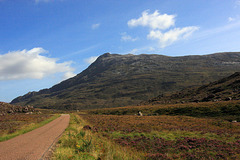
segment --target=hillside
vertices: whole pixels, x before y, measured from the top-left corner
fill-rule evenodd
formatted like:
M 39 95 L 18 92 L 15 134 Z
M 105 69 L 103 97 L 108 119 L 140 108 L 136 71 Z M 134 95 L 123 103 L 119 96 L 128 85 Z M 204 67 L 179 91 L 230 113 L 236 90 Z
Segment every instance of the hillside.
M 221 53 L 199 56 L 192 56 L 172 57 L 160 55 L 149 55 L 145 54 L 139 55 L 122 55 L 105 53 L 101 56 L 85 70 L 74 77 L 64 81 L 48 89 L 41 90 L 38 92 L 30 92 L 23 96 L 18 97 L 11 102 L 12 104 L 28 105 L 28 104 L 43 108 L 74 109 L 87 109 L 109 107 L 116 107 L 137 104 L 152 97 L 159 95 L 181 90 L 186 87 L 199 86 L 219 79 L 230 75 L 240 70 L 240 52 L 236 53 Z
M 176 103 L 197 102 L 206 102 L 210 101 L 214 102 L 219 101 L 240 100 L 240 72 L 237 72 L 232 75 L 228 77 L 222 79 L 208 84 L 209 85 L 204 85 L 200 87 L 196 87 L 182 90 L 173 94 L 163 96 L 163 95 L 153 98 L 147 101 L 142 103 L 143 104 L 163 104 Z

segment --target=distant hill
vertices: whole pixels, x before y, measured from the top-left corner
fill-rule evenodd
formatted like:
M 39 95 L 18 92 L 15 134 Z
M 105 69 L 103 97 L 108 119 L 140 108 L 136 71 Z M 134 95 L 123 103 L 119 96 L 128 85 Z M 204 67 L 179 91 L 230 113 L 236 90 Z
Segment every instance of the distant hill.
M 87 109 L 113 107 L 117 107 L 129 105 L 134 105 L 159 95 L 181 90 L 187 87 L 198 86 L 211 82 L 230 75 L 238 71 L 240 67 L 240 52 L 236 52 L 232 53 L 220 53 L 198 56 L 192 56 L 172 57 L 161 55 L 150 55 L 146 54 L 138 55 L 123 55 L 106 53 L 101 56 L 85 70 L 74 77 L 64 81 L 48 89 L 41 90 L 38 92 L 30 92 L 23 96 L 18 97 L 10 103 L 15 104 L 26 105 L 30 104 L 36 107 L 47 108 L 70 109 Z
M 31 106 L 26 106 L 24 107 L 20 106 L 12 105 L 8 103 L 2 102 L 0 102 L 0 115 L 10 114 L 21 113 L 33 112 L 34 110 L 35 109 Z
M 176 103 L 197 102 L 206 102 L 213 101 L 211 102 L 221 101 L 240 100 L 240 72 L 237 72 L 232 75 L 228 77 L 222 79 L 208 84 L 209 85 L 204 85 L 200 87 L 189 88 L 175 93 L 163 96 L 165 95 L 160 95 L 147 101 L 142 103 L 146 105 L 150 104 L 154 105 L 155 104 L 163 104 Z

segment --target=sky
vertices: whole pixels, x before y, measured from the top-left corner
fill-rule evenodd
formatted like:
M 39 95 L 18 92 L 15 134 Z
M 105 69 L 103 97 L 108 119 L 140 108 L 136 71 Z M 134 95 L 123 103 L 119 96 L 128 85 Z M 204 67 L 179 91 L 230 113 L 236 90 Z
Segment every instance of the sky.
M 240 0 L 126 0 L 27 0 L 0 0 L 0 101 L 9 102 L 13 99 L 32 91 L 48 88 L 81 72 L 85 69 L 101 55 L 105 53 L 130 54 L 159 54 L 169 56 L 202 55 L 220 52 L 236 52 L 240 51 Z

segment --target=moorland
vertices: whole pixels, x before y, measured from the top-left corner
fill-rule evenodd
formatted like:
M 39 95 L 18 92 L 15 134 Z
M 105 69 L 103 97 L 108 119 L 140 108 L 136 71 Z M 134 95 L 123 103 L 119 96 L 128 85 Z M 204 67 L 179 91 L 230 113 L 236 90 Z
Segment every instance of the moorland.
M 12 104 L 0 103 L 1 107 L 1 131 L 0 135 L 3 140 L 27 132 L 33 123 L 36 128 L 59 116 L 59 113 L 67 113 L 71 115 L 70 124 L 56 145 L 56 149 L 52 152 L 52 159 L 94 159 L 98 160 L 113 159 L 147 159 L 154 160 L 165 159 L 169 160 L 180 159 L 194 160 L 217 159 L 240 159 L 240 94 L 239 53 L 220 53 L 204 56 L 169 57 L 156 55 L 141 55 L 137 56 L 127 55 L 104 54 L 87 69 L 75 77 L 62 82 L 49 89 L 29 93 L 13 100 Z

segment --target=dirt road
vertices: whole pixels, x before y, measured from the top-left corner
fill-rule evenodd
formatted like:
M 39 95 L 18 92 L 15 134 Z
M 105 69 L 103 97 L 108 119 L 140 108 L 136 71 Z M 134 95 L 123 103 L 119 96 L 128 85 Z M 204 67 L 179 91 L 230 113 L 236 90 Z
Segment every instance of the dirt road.
M 0 160 L 37 160 L 42 158 L 45 153 L 47 153 L 48 149 L 54 144 L 64 131 L 68 125 L 69 123 L 70 116 L 68 115 L 62 115 L 62 116 L 47 124 L 42 127 L 39 128 L 27 133 L 14 138 L 7 141 L 1 142 L 0 143 Z

